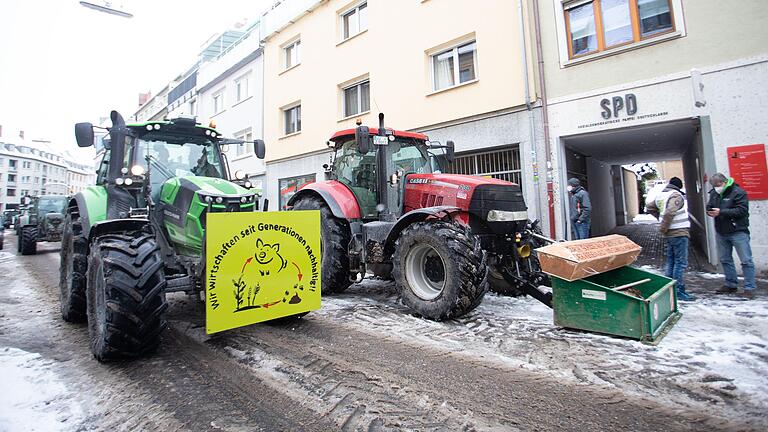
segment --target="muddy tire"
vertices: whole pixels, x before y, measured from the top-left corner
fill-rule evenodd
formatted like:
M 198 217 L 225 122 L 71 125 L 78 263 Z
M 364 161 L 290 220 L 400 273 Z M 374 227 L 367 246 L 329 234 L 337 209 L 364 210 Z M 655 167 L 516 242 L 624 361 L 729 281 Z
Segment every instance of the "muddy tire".
M 86 320 L 87 305 L 86 300 L 87 256 L 88 249 L 87 240 L 82 232 L 82 227 L 79 219 L 72 220 L 72 214 L 67 214 L 64 224 L 62 237 L 60 257 L 60 306 L 63 319 L 68 322 L 82 322 Z
M 443 320 L 462 316 L 475 308 L 481 303 L 486 291 L 486 285 L 482 283 L 486 273 L 485 255 L 480 246 L 479 240 L 470 234 L 466 228 L 448 222 L 421 222 L 412 225 L 404 230 L 396 242 L 393 260 L 393 275 L 404 304 L 425 318 L 436 320 Z
M 154 351 L 160 343 L 160 335 L 167 325 L 164 316 L 167 305 L 163 291 L 166 284 L 161 253 L 153 237 L 145 233 L 113 234 L 100 237 L 91 245 L 88 263 L 88 278 L 86 291 L 88 324 L 92 352 L 96 359 L 103 362 L 137 357 Z
M 348 248 L 351 238 L 351 233 L 347 221 L 334 216 L 328 206 L 322 199 L 311 196 L 305 196 L 298 199 L 293 206 L 293 210 L 319 210 L 321 214 L 321 248 L 322 252 L 321 269 L 321 290 L 322 294 L 340 293 L 346 290 L 351 284 L 349 269 L 350 265 L 348 254 Z
M 22 255 L 36 255 L 37 235 L 37 227 L 31 226 L 21 228 L 21 235 L 19 239 L 19 248 Z

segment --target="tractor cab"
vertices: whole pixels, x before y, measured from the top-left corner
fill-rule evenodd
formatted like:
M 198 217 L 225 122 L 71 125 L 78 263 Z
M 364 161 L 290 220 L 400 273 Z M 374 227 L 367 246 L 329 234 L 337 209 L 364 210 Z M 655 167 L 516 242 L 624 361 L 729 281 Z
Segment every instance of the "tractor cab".
M 336 133 L 331 139 L 335 152 L 330 170 L 333 178 L 346 186 L 354 195 L 360 208 L 361 218 L 365 220 L 376 220 L 382 217 L 386 220 L 396 219 L 404 213 L 405 179 L 412 174 L 432 174 L 447 171 L 447 159 L 453 157 L 453 143 L 449 141 L 448 146 L 430 145 L 426 135 L 389 129 L 382 126 L 378 129 L 360 126 L 356 129 L 344 130 Z

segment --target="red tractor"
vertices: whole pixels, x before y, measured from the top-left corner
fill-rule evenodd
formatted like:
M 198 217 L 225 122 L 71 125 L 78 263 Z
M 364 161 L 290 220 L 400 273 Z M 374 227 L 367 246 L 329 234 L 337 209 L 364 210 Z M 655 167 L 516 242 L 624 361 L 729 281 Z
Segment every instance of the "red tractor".
M 425 318 L 441 320 L 462 316 L 479 305 L 488 289 L 505 294 L 528 294 L 551 306 L 551 294 L 538 288 L 548 284 L 548 277 L 541 272 L 533 249 L 549 239 L 542 236 L 536 222 L 530 222 L 520 185 L 491 178 L 443 173 L 454 160 L 454 145 L 451 140 L 444 145 L 429 143 L 427 135 L 384 128 L 383 114 L 379 114 L 379 128 L 359 127 L 334 133 L 328 144 L 335 150 L 330 167 L 326 166 L 328 180 L 307 185 L 290 199 L 288 206 L 294 210 L 320 210 L 322 223 L 322 294 L 342 292 L 368 271 L 381 278 L 394 279 L 404 304 Z

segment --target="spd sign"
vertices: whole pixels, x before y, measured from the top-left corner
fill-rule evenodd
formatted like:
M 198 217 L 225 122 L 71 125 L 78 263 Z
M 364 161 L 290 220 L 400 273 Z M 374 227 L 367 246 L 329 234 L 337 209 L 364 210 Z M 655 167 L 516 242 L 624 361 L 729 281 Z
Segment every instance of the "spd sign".
M 208 334 L 319 309 L 321 305 L 320 250 L 320 211 L 291 211 L 287 212 L 207 213 L 206 272 L 206 330 Z

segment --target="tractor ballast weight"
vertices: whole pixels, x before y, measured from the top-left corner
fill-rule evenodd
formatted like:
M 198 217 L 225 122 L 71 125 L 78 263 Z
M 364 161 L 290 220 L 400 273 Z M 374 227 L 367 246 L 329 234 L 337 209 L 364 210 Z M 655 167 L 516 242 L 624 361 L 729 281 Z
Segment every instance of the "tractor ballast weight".
M 166 325 L 164 313 L 167 308 L 165 293 L 179 291 L 198 296 L 204 289 L 206 214 L 214 212 L 252 212 L 258 210 L 259 200 L 254 192 L 230 181 L 227 161 L 220 148 L 224 141 L 216 129 L 199 125 L 192 117 L 127 124 L 119 113 L 112 111 L 108 138 L 103 139 L 102 161 L 98 170 L 96 183 L 75 195 L 67 202 L 61 248 L 60 295 L 62 316 L 67 321 L 88 321 L 92 353 L 100 361 L 135 357 L 154 350 Z M 78 146 L 87 147 L 95 144 L 94 127 L 89 123 L 79 123 L 74 127 Z M 264 158 L 264 142 L 258 139 L 254 144 L 256 157 Z M 226 140 L 226 144 L 241 144 L 242 140 Z
M 426 135 L 387 129 L 380 113 L 378 129 L 364 126 L 338 132 L 331 137 L 334 153 L 327 181 L 307 184 L 288 201 L 291 209 L 317 209 L 323 213 L 323 289 L 325 293 L 343 291 L 355 280 L 369 272 L 384 278 L 394 278 L 403 302 L 422 316 L 437 320 L 461 316 L 478 306 L 487 290 L 516 295 L 526 293 L 551 306 L 551 294 L 538 288 L 549 283 L 548 278 L 540 269 L 533 249 L 544 244 L 537 222 L 528 220 L 527 208 L 519 185 L 497 179 L 441 173 L 454 159 L 455 146 L 451 140 L 444 145 L 429 142 Z

